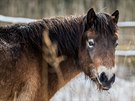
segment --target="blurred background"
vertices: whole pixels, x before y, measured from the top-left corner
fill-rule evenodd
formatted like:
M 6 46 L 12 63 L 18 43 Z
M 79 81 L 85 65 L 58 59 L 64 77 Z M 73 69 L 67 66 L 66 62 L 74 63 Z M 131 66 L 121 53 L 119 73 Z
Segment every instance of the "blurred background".
M 135 101 L 135 48 L 135 0 L 0 0 L 0 26 L 2 26 L 13 23 L 12 17 L 16 19 L 17 22 L 17 18 L 20 17 L 34 19 L 39 19 L 47 17 L 62 16 L 77 15 L 75 16 L 86 14 L 87 12 L 90 8 L 94 8 L 96 12 L 102 12 L 113 13 L 116 9 L 119 10 L 120 14 L 119 23 L 119 45 L 117 49 L 116 56 L 116 65 L 118 68 L 117 73 L 117 77 L 116 82 L 111 90 L 99 92 L 90 80 L 85 79 L 84 74 L 82 73 L 72 80 L 54 96 L 51 100 L 54 101 L 103 101 Z

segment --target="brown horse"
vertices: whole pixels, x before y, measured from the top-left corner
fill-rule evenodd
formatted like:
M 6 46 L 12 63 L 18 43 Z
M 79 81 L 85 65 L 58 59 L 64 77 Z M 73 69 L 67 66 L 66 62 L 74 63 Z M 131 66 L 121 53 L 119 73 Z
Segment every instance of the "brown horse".
M 27 24 L 17 24 L 5 27 L 0 27 L 0 100 L 5 101 L 9 100 L 10 101 L 12 100 L 15 94 L 18 101 L 40 101 L 42 94 L 42 78 L 41 74 L 42 70 L 42 35 L 44 30 L 47 29 L 49 30 L 49 36 L 52 42 L 56 43 L 58 47 L 58 56 L 65 56 L 66 58 L 60 65 L 61 70 L 64 77 L 64 83 L 61 87 L 78 74 L 82 71 L 96 83 L 100 89 L 107 90 L 111 87 L 115 80 L 114 66 L 115 64 L 115 49 L 118 44 L 117 41 L 118 38 L 117 33 L 117 25 L 119 14 L 118 9 L 111 15 L 104 13 L 95 13 L 93 9 L 90 9 L 87 14 L 88 15 L 77 17 L 59 17 L 47 19 L 44 19 L 40 21 L 34 22 Z M 56 74 L 52 67 L 49 65 L 48 75 L 48 79 L 49 79 L 48 83 L 49 99 L 53 96 L 60 87 L 58 85 L 58 79 Z

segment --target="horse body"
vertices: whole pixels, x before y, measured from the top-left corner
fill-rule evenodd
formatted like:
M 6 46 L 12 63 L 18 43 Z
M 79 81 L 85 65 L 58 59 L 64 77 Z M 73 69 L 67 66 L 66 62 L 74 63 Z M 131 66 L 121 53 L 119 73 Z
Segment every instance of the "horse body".
M 71 79 L 79 73 L 79 71 L 76 66 L 75 64 L 75 60 L 78 49 L 79 40 L 76 35 L 76 32 L 78 32 L 78 38 L 80 33 L 80 29 L 75 27 L 74 26 L 75 23 L 76 25 L 82 23 L 77 20 L 74 18 L 67 20 L 66 18 L 62 20 L 59 19 L 61 18 L 57 18 L 55 22 L 54 19 L 44 19 L 44 20 L 31 23 L 27 24 L 17 24 L 12 26 L 2 27 L 0 29 L 0 44 L 1 42 L 0 53 L 1 58 L 0 61 L 1 77 L 0 81 L 3 82 L 0 86 L 0 88 L 6 88 L 4 89 L 0 89 L 1 96 L 0 99 L 3 100 L 10 100 L 14 98 L 14 95 L 16 92 L 18 100 L 20 99 L 27 100 L 36 100 L 35 96 L 38 96 L 38 100 L 39 100 L 41 93 L 40 95 L 40 90 L 42 90 L 42 79 L 41 75 L 42 71 L 42 35 L 44 30 L 48 27 L 49 29 L 50 39 L 58 44 L 60 48 L 59 49 L 59 55 L 63 55 L 67 56 L 67 60 L 62 63 L 60 67 L 64 75 L 65 81 L 64 85 L 65 84 Z M 49 89 L 48 87 L 49 94 L 49 98 L 59 89 L 58 84 L 57 76 L 56 73 L 49 72 Z M 66 28 L 61 28 L 59 27 L 64 27 L 66 23 L 62 21 L 66 20 L 69 24 Z M 65 40 L 67 36 L 67 39 L 72 38 L 74 39 L 70 39 L 75 41 L 70 42 L 68 41 L 70 40 Z M 68 42 L 67 46 L 63 44 Z M 76 22 L 71 21 L 76 20 Z M 73 24 L 72 26 L 71 28 L 71 24 Z M 63 38 L 59 37 L 62 36 Z M 53 29 L 56 28 L 56 30 Z M 56 22 L 59 21 L 58 23 Z M 50 24 L 52 25 L 47 25 Z M 77 29 L 72 29 L 75 28 Z M 62 31 L 64 32 L 59 32 Z M 66 37 L 64 36 L 67 35 Z M 59 39 L 61 38 L 62 40 Z
M 118 15 L 116 11 L 114 14 L 112 19 L 110 15 L 100 14 L 95 14 L 92 8 L 86 16 L 75 17 L 59 18 L 44 19 L 40 21 L 34 22 L 27 24 L 16 24 L 12 26 L 4 27 L 0 27 L 0 87 L 0 100 L 11 100 L 16 96 L 18 100 L 25 100 L 34 101 L 38 100 L 38 101 L 42 100 L 42 70 L 42 35 L 45 29 L 49 29 L 49 36 L 52 42 L 56 43 L 58 48 L 58 56 L 64 55 L 67 58 L 60 65 L 61 70 L 65 81 L 61 87 L 58 86 L 58 80 L 57 76 L 52 67 L 49 67 L 48 74 L 48 80 L 49 80 L 48 84 L 49 98 L 51 98 L 56 92 L 59 89 L 63 86 L 70 80 L 82 71 L 94 81 L 103 89 L 108 89 L 114 81 L 115 77 L 113 73 L 110 75 L 105 67 L 109 67 L 109 71 L 114 65 L 114 46 L 112 46 L 113 41 L 115 45 L 116 38 L 111 38 L 116 36 L 115 34 L 117 30 L 115 27 L 116 25 Z M 101 52 L 100 49 L 104 47 L 109 51 L 102 50 Z M 97 26 L 102 23 L 98 23 L 101 22 L 104 24 L 105 28 L 101 25 Z M 93 48 L 93 43 L 97 47 L 101 48 Z M 100 32 L 101 33 L 106 33 L 101 36 L 104 38 L 101 38 Z M 98 72 L 100 77 L 96 77 Z M 100 40 L 100 38 L 106 40 Z M 103 43 L 100 46 L 99 43 Z M 102 57 L 108 57 L 106 59 Z M 109 44 L 111 46 L 108 48 Z M 102 55 L 104 52 L 104 56 Z

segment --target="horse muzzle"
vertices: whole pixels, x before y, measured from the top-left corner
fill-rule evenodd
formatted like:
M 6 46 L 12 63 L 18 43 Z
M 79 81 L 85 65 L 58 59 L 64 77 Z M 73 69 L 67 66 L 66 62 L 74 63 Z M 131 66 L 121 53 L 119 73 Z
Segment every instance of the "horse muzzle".
M 115 82 L 115 70 L 114 69 L 116 68 L 107 68 L 103 66 L 100 66 L 98 69 L 97 74 L 96 78 L 97 76 L 97 82 L 99 83 L 100 89 L 105 90 L 109 90 L 114 82 Z
M 115 74 L 113 74 L 113 75 L 109 80 L 105 73 L 104 71 L 102 74 L 101 72 L 101 75 L 97 78 L 100 85 L 100 88 L 104 90 L 109 90 L 114 82 L 115 82 Z

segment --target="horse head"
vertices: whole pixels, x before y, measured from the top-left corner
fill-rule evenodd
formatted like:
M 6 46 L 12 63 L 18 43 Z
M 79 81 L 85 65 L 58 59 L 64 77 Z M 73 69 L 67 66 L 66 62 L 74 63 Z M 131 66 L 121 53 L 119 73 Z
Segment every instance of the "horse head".
M 96 83 L 100 89 L 106 90 L 110 89 L 115 80 L 115 51 L 116 47 L 118 44 L 118 38 L 117 34 L 118 30 L 117 24 L 119 16 L 119 11 L 117 10 L 112 14 L 111 15 L 106 13 L 95 13 L 92 7 L 88 12 L 86 16 L 84 18 L 84 31 L 81 38 L 81 46 L 79 54 L 80 59 L 80 63 L 83 70 L 85 74 L 91 78 L 92 80 L 96 82 Z

